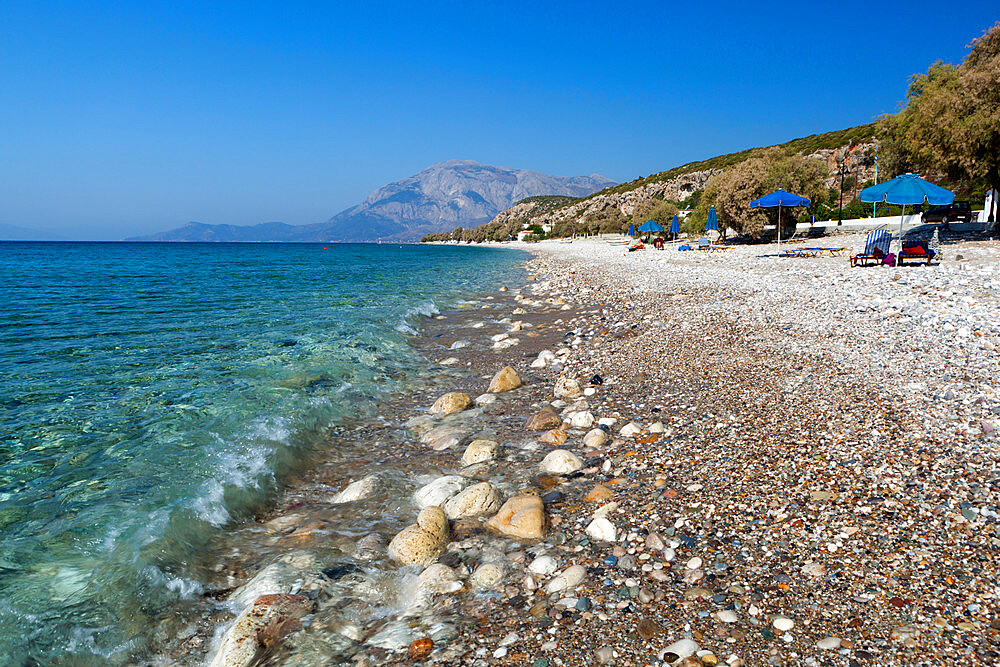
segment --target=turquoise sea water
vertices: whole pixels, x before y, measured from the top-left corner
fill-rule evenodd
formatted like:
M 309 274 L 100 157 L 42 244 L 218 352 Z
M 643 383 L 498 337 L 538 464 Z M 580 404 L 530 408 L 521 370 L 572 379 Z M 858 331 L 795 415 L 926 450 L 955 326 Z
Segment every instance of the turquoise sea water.
M 21 664 L 26 659 L 67 664 L 118 663 L 141 656 L 149 629 L 171 605 L 198 595 L 197 560 L 213 534 L 263 504 L 300 460 L 322 444 L 328 427 L 370 410 L 377 399 L 425 367 L 406 342 L 422 318 L 466 295 L 509 281 L 524 256 L 510 251 L 470 247 L 67 243 L 0 243 L 0 657 L 0 664 Z

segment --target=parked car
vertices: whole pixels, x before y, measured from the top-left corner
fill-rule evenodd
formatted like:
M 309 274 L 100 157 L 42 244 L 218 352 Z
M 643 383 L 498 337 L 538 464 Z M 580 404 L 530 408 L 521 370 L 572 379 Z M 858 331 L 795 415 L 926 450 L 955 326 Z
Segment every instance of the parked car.
M 949 205 L 931 207 L 931 208 L 923 213 L 921 218 L 923 223 L 932 223 L 937 222 L 941 223 L 946 227 L 951 222 L 971 222 L 975 214 L 972 210 L 969 202 L 960 201 L 956 201 Z

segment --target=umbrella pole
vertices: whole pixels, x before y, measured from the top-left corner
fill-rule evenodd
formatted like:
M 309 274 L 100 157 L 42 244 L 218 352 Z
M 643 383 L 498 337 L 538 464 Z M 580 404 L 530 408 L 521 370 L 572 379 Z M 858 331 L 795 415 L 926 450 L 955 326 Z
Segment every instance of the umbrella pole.
M 777 241 L 780 248 L 781 241 L 781 227 L 780 229 L 781 221 L 781 210 L 782 208 L 779 202 L 778 208 L 779 210 L 777 230 Z
M 899 254 L 901 254 L 902 247 L 903 233 L 903 223 L 905 216 L 905 204 L 903 204 L 901 211 L 900 223 L 899 236 Z

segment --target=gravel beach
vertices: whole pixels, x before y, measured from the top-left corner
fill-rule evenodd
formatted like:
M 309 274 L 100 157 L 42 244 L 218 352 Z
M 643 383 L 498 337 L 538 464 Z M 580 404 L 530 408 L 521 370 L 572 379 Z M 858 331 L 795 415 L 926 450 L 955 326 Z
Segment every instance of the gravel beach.
M 774 245 L 743 246 L 727 252 L 627 251 L 598 240 L 526 245 L 533 255 L 526 284 L 430 322 L 424 353 L 442 364 L 437 383 L 405 399 L 407 407 L 363 432 L 378 445 L 387 433 L 402 434 L 380 470 L 372 454 L 349 480 L 321 471 L 311 483 L 325 492 L 295 491 L 252 530 L 295 545 L 285 583 L 254 587 L 261 574 L 221 598 L 258 602 L 212 646 L 239 644 L 233 632 L 251 621 L 253 651 L 216 656 L 216 664 L 237 665 L 245 653 L 275 664 L 384 664 L 394 662 L 488 665 L 920 665 L 993 664 L 1000 659 L 996 551 L 1000 543 L 995 427 L 1000 424 L 997 348 L 1000 338 L 1000 243 L 985 240 L 944 245 L 942 261 L 931 266 L 849 268 L 847 258 L 782 258 Z M 330 540 L 327 525 L 350 517 L 379 516 L 375 529 L 341 532 L 337 565 L 317 553 L 314 540 Z M 836 237 L 837 245 L 862 246 L 864 237 Z M 283 624 L 305 615 L 302 628 Z

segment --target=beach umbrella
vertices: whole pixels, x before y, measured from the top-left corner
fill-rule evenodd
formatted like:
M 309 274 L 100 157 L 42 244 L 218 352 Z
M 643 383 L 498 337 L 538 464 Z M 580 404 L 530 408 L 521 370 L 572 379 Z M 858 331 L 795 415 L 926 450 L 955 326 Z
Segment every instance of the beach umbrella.
M 635 236 L 634 224 L 630 223 L 627 235 L 631 237 Z
M 780 232 L 781 218 L 781 209 L 785 207 L 796 207 L 800 206 L 807 207 L 811 203 L 810 199 L 787 192 L 780 188 L 774 192 L 754 200 L 750 204 L 751 208 L 778 208 L 777 240 L 779 245 L 781 240 Z
M 664 228 L 654 221 L 655 220 L 649 219 L 638 228 L 638 231 L 643 232 L 655 232 L 662 231 Z
M 673 235 L 674 239 L 680 231 L 679 219 L 677 213 L 673 217 L 669 231 Z
M 947 205 L 953 203 L 955 198 L 954 193 L 944 188 L 929 182 L 912 173 L 907 173 L 880 184 L 864 188 L 859 195 L 860 200 L 867 203 L 875 203 L 882 202 L 899 205 L 903 207 L 900 219 L 899 241 L 902 248 L 903 224 L 906 205 L 917 205 L 926 202 L 933 205 Z
M 714 205 L 712 205 L 709 211 L 705 227 L 705 231 L 717 231 L 719 230 L 716 211 Z

